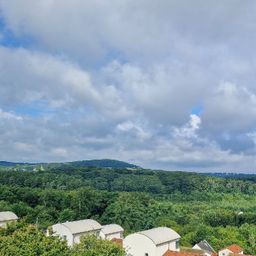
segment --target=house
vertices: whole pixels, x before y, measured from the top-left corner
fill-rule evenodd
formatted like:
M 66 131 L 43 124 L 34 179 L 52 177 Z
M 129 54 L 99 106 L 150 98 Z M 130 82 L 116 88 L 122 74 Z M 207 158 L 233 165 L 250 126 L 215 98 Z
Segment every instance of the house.
M 90 219 L 86 219 L 84 220 L 83 220 L 68 222 L 56 224 L 51 227 L 51 230 L 48 229 L 48 234 L 49 236 L 51 232 L 53 234 L 51 235 L 59 236 L 64 240 L 66 240 L 68 245 L 72 246 L 75 244 L 80 242 L 80 237 L 84 235 L 94 235 L 99 236 L 100 231 L 102 227 L 97 221 Z
M 117 242 L 117 239 L 123 239 L 123 234 L 124 230 L 120 225 L 114 224 L 108 224 L 110 225 L 106 225 L 102 226 L 99 236 L 101 236 L 99 237 L 105 240 L 111 240 L 115 239 Z
M 9 223 L 14 222 L 18 220 L 18 218 L 16 214 L 10 211 L 3 211 L 5 212 L 0 212 L 0 228 L 6 228 Z
M 243 250 L 239 245 L 233 244 L 229 246 L 228 247 L 223 249 L 218 252 L 218 256 L 227 256 L 231 254 L 239 254 L 239 255 L 243 254 Z
M 194 245 L 192 249 L 199 250 L 201 250 L 202 251 L 204 256 L 211 256 L 214 252 L 215 254 L 215 251 L 211 246 L 206 240 L 203 240 L 198 243 Z
M 168 250 L 173 251 L 180 251 L 179 245 L 180 235 L 172 229 L 165 227 L 156 228 L 131 234 L 126 237 L 123 242 L 123 246 L 126 251 L 126 256 L 163 256 Z

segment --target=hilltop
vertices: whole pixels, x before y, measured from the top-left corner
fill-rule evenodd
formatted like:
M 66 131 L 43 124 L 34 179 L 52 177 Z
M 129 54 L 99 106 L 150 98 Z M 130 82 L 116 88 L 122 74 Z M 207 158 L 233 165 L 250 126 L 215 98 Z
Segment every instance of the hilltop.
M 41 168 L 42 169 L 61 167 L 61 166 L 66 167 L 93 167 L 104 168 L 119 169 L 123 169 L 127 168 L 136 169 L 140 168 L 139 166 L 129 163 L 122 161 L 110 159 L 96 159 L 94 160 L 85 160 L 68 162 L 50 163 L 34 163 L 16 162 L 0 161 L 0 167 L 11 168 L 25 170 L 32 170 Z

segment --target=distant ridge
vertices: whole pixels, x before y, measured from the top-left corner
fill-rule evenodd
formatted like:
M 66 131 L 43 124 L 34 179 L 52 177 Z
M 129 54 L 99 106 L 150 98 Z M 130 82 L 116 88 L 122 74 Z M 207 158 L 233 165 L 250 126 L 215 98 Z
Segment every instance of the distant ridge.
M 0 161 L 0 166 L 7 167 L 14 167 L 18 165 L 25 165 L 25 163 L 19 163 L 4 161 Z
M 98 160 L 88 160 L 69 162 L 65 164 L 69 164 L 75 167 L 89 167 L 114 168 L 140 168 L 139 166 L 122 161 L 109 159 L 102 159 Z
M 122 168 L 136 168 L 134 169 L 140 168 L 139 166 L 122 161 L 110 159 L 97 159 L 95 160 L 89 160 L 75 161 L 69 162 L 49 163 L 28 163 L 16 162 L 0 161 L 0 167 L 10 167 L 10 168 L 18 166 L 42 166 L 40 165 L 51 167 L 49 166 L 62 165 L 69 165 L 73 167 L 90 167 L 109 168 L 117 169 Z

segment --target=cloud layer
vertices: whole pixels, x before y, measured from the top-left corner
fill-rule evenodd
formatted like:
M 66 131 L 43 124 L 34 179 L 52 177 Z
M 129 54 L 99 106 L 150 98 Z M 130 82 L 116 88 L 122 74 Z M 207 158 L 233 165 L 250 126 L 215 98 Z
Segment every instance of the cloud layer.
M 227 0 L 220 4 L 201 0 L 190 2 L 177 0 L 167 1 L 137 1 L 133 0 L 117 1 L 91 1 L 77 0 L 64 2 L 58 0 L 18 1 L 1 0 L 0 5 L 0 151 L 2 160 L 23 161 L 65 161 L 95 158 L 111 158 L 130 161 L 143 166 L 155 168 L 209 171 L 231 171 L 252 172 L 256 168 L 255 155 L 256 132 L 255 127 L 256 119 L 255 54 L 253 50 L 256 43 L 256 6 L 255 1 Z

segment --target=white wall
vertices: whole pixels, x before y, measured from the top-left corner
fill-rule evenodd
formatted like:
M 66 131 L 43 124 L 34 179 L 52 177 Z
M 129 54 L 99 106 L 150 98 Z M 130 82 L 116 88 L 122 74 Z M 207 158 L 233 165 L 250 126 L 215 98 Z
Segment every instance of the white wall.
M 169 250 L 176 251 L 180 251 L 179 239 L 169 242 L 169 246 L 168 244 L 169 247 Z M 178 242 L 178 248 L 176 248 L 176 242 Z
M 101 230 L 99 235 L 101 239 L 106 240 L 111 240 L 115 238 L 118 239 L 122 239 L 123 237 L 123 232 L 118 232 L 110 234 L 104 234 Z
M 193 246 L 192 249 L 201 250 L 202 250 L 197 244 Z
M 63 239 L 67 241 L 68 246 L 73 246 L 74 242 L 74 239 L 72 234 L 68 228 L 61 224 L 57 224 L 52 226 L 53 235 L 55 236 L 59 236 Z M 66 240 L 65 238 L 66 235 Z
M 106 240 L 111 240 L 115 238 L 118 239 L 122 239 L 123 237 L 123 236 L 122 232 L 117 232 L 115 233 L 106 235 Z
M 177 240 L 176 240 L 174 241 L 173 241 L 161 244 L 157 246 L 156 251 L 156 256 L 162 256 L 167 250 L 176 251 L 180 251 L 179 247 L 177 250 L 176 247 L 176 241 L 179 241 Z
M 128 236 L 123 240 L 124 250 L 125 248 L 126 254 L 128 256 L 145 256 L 145 253 L 148 253 L 149 256 L 158 256 L 156 253 L 156 247 L 155 245 L 150 239 L 143 235 L 135 233 Z
M 72 246 L 71 247 L 75 244 L 80 243 L 80 238 L 85 235 L 94 235 L 99 236 L 99 230 L 82 233 L 76 234 L 73 235 L 70 231 L 65 225 L 60 224 L 56 224 L 52 226 L 53 235 L 61 237 L 62 239 L 67 241 L 68 246 Z M 49 236 L 49 231 L 47 233 Z
M 103 240 L 107 239 L 106 238 L 106 235 L 101 231 L 100 230 L 99 237 Z

